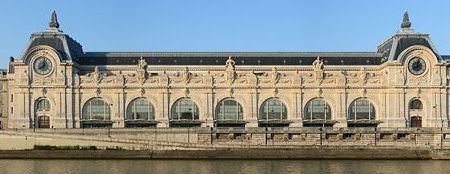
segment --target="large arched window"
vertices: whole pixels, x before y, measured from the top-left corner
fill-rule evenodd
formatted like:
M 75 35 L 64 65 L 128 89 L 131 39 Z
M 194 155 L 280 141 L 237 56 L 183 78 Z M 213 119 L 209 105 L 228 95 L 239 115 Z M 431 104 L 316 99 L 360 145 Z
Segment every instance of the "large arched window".
M 127 106 L 126 120 L 154 120 L 155 118 L 154 107 L 146 100 L 142 98 L 139 98 L 134 100 Z
M 110 120 L 110 106 L 105 102 L 99 98 L 94 98 L 85 103 L 83 108 L 82 119 L 85 120 Z
M 226 100 L 222 100 L 218 105 L 216 109 L 216 120 L 242 120 L 243 118 L 243 114 L 242 107 L 236 100 L 230 99 L 224 99 Z
M 44 98 L 37 100 L 36 105 L 36 110 L 39 111 L 49 111 L 50 109 L 50 104 L 48 100 Z
M 199 118 L 199 113 L 197 105 L 190 99 L 188 98 L 184 98 L 180 99 L 173 104 L 171 111 L 171 116 L 170 120 L 198 120 Z
M 321 120 L 325 121 L 327 120 L 331 120 L 331 109 L 327 102 L 321 99 L 312 99 L 314 100 L 310 100 L 306 105 L 305 110 L 305 114 L 303 120 L 306 121 L 312 121 Z
M 262 121 L 281 120 L 287 120 L 287 111 L 286 107 L 283 102 L 275 98 L 271 98 L 262 103 L 260 110 L 259 116 L 259 120 Z
M 413 110 L 419 110 L 423 109 L 423 105 L 421 101 L 418 99 L 414 99 L 412 100 L 411 100 L 409 108 Z
M 368 126 L 372 126 L 376 125 L 376 113 L 374 105 L 369 101 L 365 99 L 358 99 L 351 103 L 351 104 L 348 111 L 349 112 L 348 116 L 348 120 L 350 125 L 349 126 L 361 127 Z

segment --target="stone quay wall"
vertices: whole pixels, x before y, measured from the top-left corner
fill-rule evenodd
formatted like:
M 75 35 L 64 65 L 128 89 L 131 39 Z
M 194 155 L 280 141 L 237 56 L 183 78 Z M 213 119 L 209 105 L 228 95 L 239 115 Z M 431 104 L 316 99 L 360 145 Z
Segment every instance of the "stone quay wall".
M 65 158 L 74 159 L 80 158 L 87 159 L 450 159 L 450 129 L 441 128 L 217 128 L 206 127 L 202 128 L 154 128 L 132 129 L 12 129 L 0 131 L 0 158 L 12 158 L 17 159 L 36 158 L 61 159 Z M 71 147 L 76 146 L 87 147 L 95 146 L 95 150 L 31 150 L 36 146 Z
M 139 149 L 152 148 L 156 145 L 166 146 L 170 145 L 173 148 L 180 148 L 184 147 L 195 148 L 213 148 L 217 147 L 232 148 L 288 147 L 319 146 L 386 147 L 421 147 L 445 149 L 450 149 L 450 129 L 446 128 L 217 128 L 156 128 L 134 129 L 15 129 L 0 131 L 1 134 L 13 136 L 25 136 L 29 138 L 64 139 L 89 141 L 90 142 L 108 142 L 123 143 L 135 145 L 133 148 L 139 147 Z M 48 145 L 44 143 L 36 143 L 34 144 Z M 0 150 L 9 150 L 2 148 L 0 143 Z

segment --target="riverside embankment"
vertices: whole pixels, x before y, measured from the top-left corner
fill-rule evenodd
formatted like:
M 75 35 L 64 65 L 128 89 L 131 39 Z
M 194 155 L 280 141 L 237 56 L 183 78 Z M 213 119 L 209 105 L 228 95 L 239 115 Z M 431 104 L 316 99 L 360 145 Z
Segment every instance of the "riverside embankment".
M 147 129 L 38 129 L 6 130 L 0 131 L 0 158 L 22 158 L 71 159 L 450 159 L 450 129 L 420 128 L 334 128 L 327 129 L 317 128 L 149 128 Z M 67 149 L 44 150 L 35 148 L 44 146 L 65 147 L 79 146 L 96 148 Z

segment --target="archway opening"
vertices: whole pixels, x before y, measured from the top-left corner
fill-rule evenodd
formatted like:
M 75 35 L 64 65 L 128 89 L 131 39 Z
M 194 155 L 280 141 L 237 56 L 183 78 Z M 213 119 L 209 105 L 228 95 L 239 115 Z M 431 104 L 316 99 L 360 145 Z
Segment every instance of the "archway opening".
M 420 99 L 416 98 L 414 99 L 412 99 L 409 104 L 409 126 L 412 127 L 422 127 L 422 119 L 421 115 L 423 115 L 423 105 Z
M 327 102 L 321 99 L 312 99 L 307 103 L 305 107 L 305 111 L 303 119 L 303 126 L 306 127 L 332 127 L 334 123 L 331 119 L 332 111 L 331 113 L 331 108 Z
M 41 98 L 37 100 L 36 99 L 35 108 L 35 113 L 34 111 L 35 116 L 34 117 L 35 119 L 32 126 L 36 128 L 49 128 L 51 127 L 50 122 L 50 103 L 48 99 L 46 98 Z
M 81 127 L 84 128 L 101 128 L 112 127 L 112 121 L 110 120 L 111 116 L 111 112 L 109 104 L 104 101 L 100 98 L 93 98 L 85 103 L 83 107 L 82 114 Z
M 173 104 L 171 111 L 171 115 L 169 120 L 170 124 L 170 127 L 196 127 L 200 126 L 199 115 L 199 111 L 198 107 L 191 99 L 187 98 L 183 98 L 178 100 Z
M 156 127 L 157 122 L 155 120 L 155 113 L 153 105 L 150 102 L 143 98 L 138 98 L 134 100 L 128 105 L 126 114 L 125 119 L 125 127 L 130 128 L 155 127 Z
M 245 122 L 243 119 L 243 111 L 242 107 L 240 103 L 233 99 L 225 99 L 218 103 L 217 107 L 216 108 L 215 123 L 216 127 L 243 127 L 245 126 Z
M 284 103 L 279 100 L 279 99 L 275 98 L 271 98 L 263 102 L 260 108 L 259 115 L 258 119 L 259 127 L 287 127 L 289 126 L 289 122 L 287 119 L 287 109 Z
M 351 103 L 351 104 L 348 110 L 348 117 L 347 119 L 348 127 L 376 127 L 378 123 L 376 119 L 376 111 L 374 106 L 369 100 L 365 99 L 358 99 Z

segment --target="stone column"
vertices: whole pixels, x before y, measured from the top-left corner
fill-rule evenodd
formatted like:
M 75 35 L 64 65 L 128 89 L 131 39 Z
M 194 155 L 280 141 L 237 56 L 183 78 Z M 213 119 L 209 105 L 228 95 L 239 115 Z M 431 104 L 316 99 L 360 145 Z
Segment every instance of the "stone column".
M 336 114 L 331 116 L 335 116 L 335 121 L 337 121 L 338 122 L 334 124 L 334 127 L 347 127 L 347 93 L 345 89 L 343 91 L 338 94 L 338 100 L 336 108 Z
M 80 128 L 81 126 L 80 122 L 81 114 L 81 109 L 82 111 L 81 104 L 81 96 L 80 89 L 73 89 L 72 92 L 74 104 L 73 102 L 73 109 L 74 115 L 72 116 L 73 122 L 73 128 Z
M 246 122 L 246 127 L 258 127 L 258 117 L 259 101 L 258 103 L 259 98 L 259 94 L 255 89 L 255 91 L 250 93 L 251 98 L 250 99 L 251 117 L 247 117 L 246 119 L 247 123 Z
M 293 115 L 295 116 L 289 120 L 294 122 L 290 124 L 289 127 L 301 127 L 303 126 L 302 119 L 302 114 L 303 108 L 302 101 L 302 97 L 303 93 L 301 88 L 299 92 L 292 93 L 295 94 L 291 97 L 295 98 L 293 100 L 295 105 L 294 108 L 295 111 Z
M 170 106 L 170 93 L 168 90 L 160 93 L 160 97 L 161 99 L 159 104 L 155 104 L 158 105 L 154 107 L 162 106 L 161 107 L 160 112 L 158 118 L 157 116 L 156 121 L 158 121 L 157 127 L 169 127 Z
M 125 112 L 126 108 L 125 103 L 126 105 L 126 100 L 127 100 L 125 92 L 121 89 L 119 89 L 119 90 L 116 94 L 117 101 L 115 103 L 118 105 L 114 107 L 117 108 L 117 114 L 116 112 L 115 122 L 112 124 L 116 124 L 118 128 L 119 127 L 121 128 L 125 127 Z
M 215 107 L 214 94 L 210 92 L 206 92 L 205 94 L 206 112 L 207 110 L 206 115 L 205 126 L 208 127 L 214 127 Z

